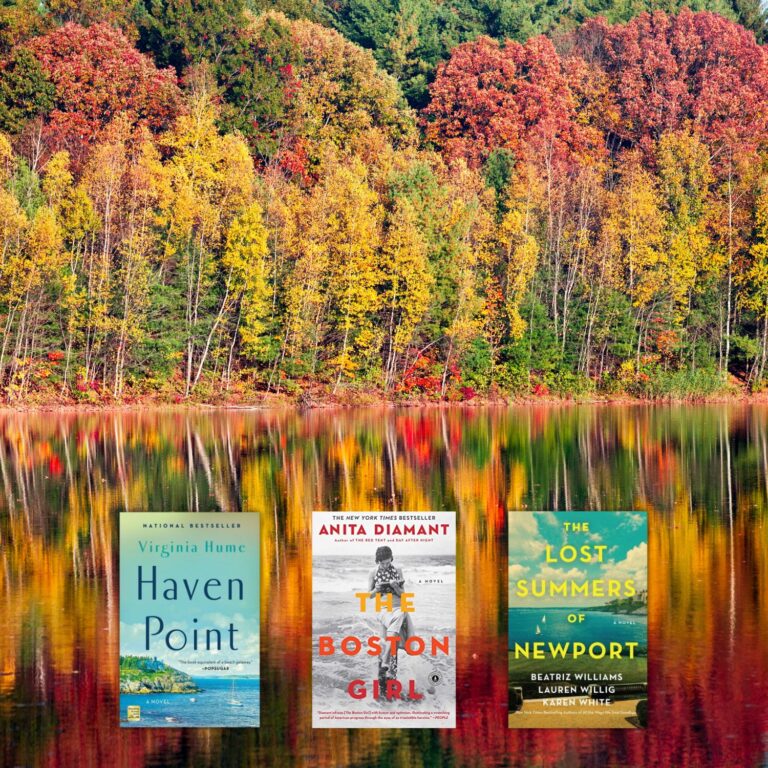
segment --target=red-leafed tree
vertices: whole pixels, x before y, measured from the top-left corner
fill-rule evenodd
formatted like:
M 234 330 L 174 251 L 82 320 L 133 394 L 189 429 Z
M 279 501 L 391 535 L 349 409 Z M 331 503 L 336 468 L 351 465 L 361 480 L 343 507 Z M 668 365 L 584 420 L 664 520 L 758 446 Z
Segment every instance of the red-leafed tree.
M 595 113 L 601 127 L 620 144 L 639 145 L 648 151 L 664 132 L 690 128 L 711 142 L 726 138 L 743 143 L 760 143 L 768 133 L 768 54 L 756 42 L 753 34 L 737 24 L 711 12 L 694 13 L 686 9 L 673 16 L 661 12 L 645 13 L 624 25 L 610 25 L 602 18 L 588 20 L 575 34 L 574 51 L 590 65 L 599 80 L 604 80 L 606 102 Z
M 455 47 L 449 60 L 438 68 L 437 77 L 430 90 L 432 98 L 424 112 L 426 136 L 452 158 L 463 157 L 472 165 L 480 164 L 496 148 L 510 149 L 515 155 L 530 153 L 563 157 L 594 147 L 598 142 L 598 134 L 577 120 L 577 98 L 570 88 L 568 69 L 550 41 L 543 37 L 532 38 L 523 44 L 511 41 L 501 44 L 487 37 Z
M 158 70 L 149 57 L 137 51 L 122 31 L 105 24 L 97 24 L 87 28 L 70 22 L 44 36 L 32 39 L 26 45 L 36 56 L 46 74 L 55 87 L 55 105 L 46 120 L 45 137 L 49 150 L 66 149 L 77 163 L 81 160 L 88 146 L 119 113 L 125 115 L 133 125 L 159 131 L 169 126 L 180 109 L 181 95 L 173 69 Z

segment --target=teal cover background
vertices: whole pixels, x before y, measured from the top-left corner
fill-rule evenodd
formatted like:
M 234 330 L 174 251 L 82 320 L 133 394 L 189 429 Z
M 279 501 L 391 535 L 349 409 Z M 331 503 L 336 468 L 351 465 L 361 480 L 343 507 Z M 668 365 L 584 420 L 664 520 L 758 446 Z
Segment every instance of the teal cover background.
M 120 656 L 140 656 L 159 661 L 191 677 L 200 692 L 178 693 L 127 694 L 120 688 L 120 724 L 124 727 L 251 727 L 259 726 L 260 574 L 259 516 L 255 513 L 120 513 Z M 152 566 L 157 566 L 157 600 L 151 600 L 151 586 L 145 585 L 143 599 L 138 599 L 138 566 L 143 568 L 143 580 L 150 578 Z M 180 629 L 188 636 L 186 647 L 176 651 L 167 649 L 163 636 L 171 629 Z M 150 650 L 146 650 L 146 616 L 160 616 L 164 624 L 163 633 L 150 638 Z M 220 629 L 222 650 L 207 650 L 205 629 Z M 243 552 L 205 552 L 205 543 L 243 547 Z M 163 599 L 163 592 L 169 585 L 165 579 L 175 579 L 178 588 L 176 601 Z M 211 594 L 222 596 L 217 601 L 205 598 L 203 587 L 208 579 L 217 579 L 222 585 L 212 587 Z M 127 721 L 127 707 L 130 703 L 141 706 L 141 720 Z M 237 586 L 229 600 L 228 579 L 240 579 L 243 585 L 242 601 Z M 228 628 L 231 621 L 235 627 L 234 644 L 237 650 L 230 650 Z M 150 551 L 149 544 L 171 548 L 166 557 L 159 551 Z M 193 587 L 199 579 L 191 600 L 184 586 L 184 578 Z M 193 649 L 192 634 L 198 628 L 198 650 Z M 172 645 L 178 645 L 182 635 L 174 633 Z M 239 527 L 197 527 L 202 525 L 227 525 Z M 151 621 L 152 630 L 158 623 Z M 157 528 L 157 524 L 172 526 Z

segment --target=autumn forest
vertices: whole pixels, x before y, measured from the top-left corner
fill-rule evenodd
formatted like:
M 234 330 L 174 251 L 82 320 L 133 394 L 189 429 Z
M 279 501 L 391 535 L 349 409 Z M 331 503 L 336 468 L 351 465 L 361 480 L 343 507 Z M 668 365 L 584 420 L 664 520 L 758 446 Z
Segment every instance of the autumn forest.
M 536 3 L 531 0 L 337 0 L 333 2 L 237 0 L 26 0 L 0 3 L 0 398 L 6 402 L 260 401 L 267 397 L 452 401 L 523 396 L 625 394 L 641 397 L 702 397 L 727 390 L 759 391 L 768 385 L 768 53 L 765 16 L 752 0 L 699 2 L 694 11 L 669 2 Z

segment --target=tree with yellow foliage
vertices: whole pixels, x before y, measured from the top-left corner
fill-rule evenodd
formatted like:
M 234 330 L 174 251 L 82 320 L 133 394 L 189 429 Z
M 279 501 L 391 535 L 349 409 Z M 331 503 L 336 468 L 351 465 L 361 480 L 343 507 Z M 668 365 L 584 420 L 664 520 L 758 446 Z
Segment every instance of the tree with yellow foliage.
M 208 92 L 203 86 L 193 99 L 189 113 L 178 118 L 174 127 L 162 143 L 172 154 L 168 166 L 170 194 L 162 203 L 162 216 L 166 223 L 165 257 L 175 260 L 180 269 L 184 284 L 186 337 L 184 357 L 185 395 L 189 396 L 200 381 L 214 338 L 224 317 L 233 305 L 221 259 L 225 233 L 232 219 L 253 203 L 255 188 L 255 169 L 246 144 L 238 135 L 220 135 L 216 127 L 216 110 Z
M 661 205 L 661 198 L 655 181 L 651 175 L 633 160 L 628 163 L 611 201 L 604 225 L 608 246 L 621 265 L 624 277 L 623 286 L 632 304 L 636 309 L 636 365 L 639 365 L 641 350 L 644 344 L 650 318 L 656 304 L 669 290 L 668 257 L 664 248 L 665 221 Z
M 412 204 L 407 198 L 399 198 L 387 218 L 387 230 L 381 252 L 383 287 L 382 305 L 387 329 L 384 364 L 385 387 L 389 389 L 394 381 L 399 357 L 413 340 L 414 332 L 429 307 L 434 280 L 430 268 L 427 252 L 427 245 L 418 225 L 417 217 Z
M 264 350 L 264 332 L 269 310 L 270 282 L 270 265 L 268 260 L 267 235 L 261 206 L 255 201 L 232 221 L 228 230 L 226 246 L 222 258 L 222 267 L 226 274 L 225 283 L 225 298 L 221 305 L 223 309 L 228 297 L 237 310 L 236 328 L 239 332 L 243 352 L 250 356 L 260 356 Z M 225 381 L 230 381 L 236 337 L 234 333 L 227 358 Z

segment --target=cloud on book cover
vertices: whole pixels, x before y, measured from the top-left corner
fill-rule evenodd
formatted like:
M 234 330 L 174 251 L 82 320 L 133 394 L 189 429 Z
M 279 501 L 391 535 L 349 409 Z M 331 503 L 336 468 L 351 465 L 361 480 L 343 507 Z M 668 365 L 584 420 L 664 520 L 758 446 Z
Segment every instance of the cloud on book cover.
M 634 580 L 635 587 L 643 589 L 647 587 L 647 542 L 642 542 L 629 550 L 625 558 L 617 562 L 611 560 L 602 565 L 606 577 L 623 581 L 630 579 Z

